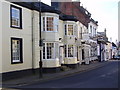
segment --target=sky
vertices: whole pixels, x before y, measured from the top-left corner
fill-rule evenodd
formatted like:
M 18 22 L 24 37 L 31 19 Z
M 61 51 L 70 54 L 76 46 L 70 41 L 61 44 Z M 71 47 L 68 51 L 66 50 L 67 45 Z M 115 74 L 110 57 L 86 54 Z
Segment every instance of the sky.
M 112 38 L 112 42 L 116 42 L 117 39 L 118 41 L 118 4 L 119 0 L 80 0 L 81 4 L 85 8 L 91 13 L 91 17 L 96 21 L 98 21 L 98 26 L 99 24 L 98 28 L 98 32 L 103 32 L 106 27 L 107 33 L 107 35 L 110 42 L 110 38 Z M 51 0 L 40 0 L 43 2 L 49 5 L 51 5 Z

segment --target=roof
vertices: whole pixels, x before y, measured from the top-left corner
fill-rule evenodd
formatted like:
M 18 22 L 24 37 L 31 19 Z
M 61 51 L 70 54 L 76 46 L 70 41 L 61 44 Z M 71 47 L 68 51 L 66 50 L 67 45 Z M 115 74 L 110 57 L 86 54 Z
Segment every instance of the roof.
M 98 21 L 95 21 L 95 20 L 91 18 L 90 21 L 97 25 L 98 27 Z
M 71 15 L 60 14 L 60 19 L 64 21 L 68 21 L 66 20 L 73 21 L 78 21 L 76 17 Z
M 22 2 L 12 2 L 13 3 L 14 3 L 21 6 L 28 8 L 32 10 L 37 10 L 38 11 L 45 12 L 56 13 L 60 15 L 60 19 L 66 21 L 68 20 L 73 21 L 78 21 L 76 17 L 75 16 L 62 14 L 58 9 L 52 6 L 47 5 L 41 2 L 40 3 L 38 2 L 23 2 L 24 1 L 22 0 Z M 7 0 L 9 1 L 11 0 Z
M 22 0 L 22 2 L 12 2 L 13 3 L 27 8 L 33 10 L 40 11 L 41 9 L 41 12 L 47 12 L 60 14 L 61 12 L 57 9 L 54 7 L 48 5 L 41 2 L 40 3 L 38 2 L 23 2 L 24 1 Z M 7 0 L 9 1 L 11 0 Z
M 98 36 L 105 36 L 106 35 L 105 32 L 97 32 Z
M 112 46 L 115 47 L 117 47 L 115 43 L 112 42 Z

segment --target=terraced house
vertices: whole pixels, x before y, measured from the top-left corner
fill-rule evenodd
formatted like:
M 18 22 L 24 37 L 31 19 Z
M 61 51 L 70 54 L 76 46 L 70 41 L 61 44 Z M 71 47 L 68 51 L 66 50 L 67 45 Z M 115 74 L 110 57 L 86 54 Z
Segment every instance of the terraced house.
M 84 62 L 86 64 L 90 64 L 88 63 L 92 60 L 96 60 L 97 58 L 97 43 L 97 39 L 95 39 L 96 33 L 97 35 L 97 30 L 98 22 L 94 20 L 91 18 L 91 14 L 81 5 L 80 0 L 76 0 L 76 1 L 69 0 L 69 2 L 56 2 L 53 0 L 54 1 L 50 4 L 55 7 L 63 13 L 67 15 L 75 16 L 78 21 L 77 20 L 76 30 L 75 29 L 77 37 L 76 38 L 76 42 L 77 44 L 76 49 L 77 47 L 76 52 L 77 60 L 78 60 L 80 64 Z M 96 47 L 96 48 L 94 48 L 92 47 Z
M 86 9 L 81 6 L 80 7 L 80 2 L 72 2 L 74 3 L 69 2 L 60 4 L 59 2 L 55 3 L 56 2 L 52 3 L 52 6 L 47 5 L 41 2 L 42 3 L 36 2 L 11 2 L 8 0 L 4 0 L 1 2 L 0 0 L 0 18 L 2 22 L 0 22 L 0 30 L 1 28 L 0 33 L 1 38 L 0 40 L 1 44 L 0 49 L 0 68 L 1 66 L 0 72 L 3 76 L 3 79 L 7 79 L 19 77 L 24 76 L 38 72 L 40 58 L 42 58 L 42 64 L 43 72 L 55 72 L 60 71 L 61 66 L 64 65 L 69 67 L 76 68 L 78 65 L 83 63 L 88 64 L 91 60 L 95 60 L 97 59 L 97 55 L 93 54 L 97 49 L 93 50 L 91 47 L 92 45 L 96 45 L 96 40 L 90 40 L 90 36 L 88 35 L 92 35 L 92 36 L 96 35 L 97 29 L 97 22 L 95 22 L 92 18 L 91 20 L 91 15 Z M 65 11 L 56 7 L 56 5 L 60 6 L 61 4 L 63 9 L 65 5 L 66 6 L 67 6 Z M 42 48 L 40 48 L 39 43 L 40 38 L 43 42 L 43 44 Z M 95 26 L 94 30 L 91 29 L 91 25 Z M 69 7 L 69 6 L 73 6 L 72 11 Z M 40 36 L 40 29 L 41 31 L 41 39 Z M 39 53 L 41 49 L 42 53 Z M 94 35 L 92 34 L 94 31 Z

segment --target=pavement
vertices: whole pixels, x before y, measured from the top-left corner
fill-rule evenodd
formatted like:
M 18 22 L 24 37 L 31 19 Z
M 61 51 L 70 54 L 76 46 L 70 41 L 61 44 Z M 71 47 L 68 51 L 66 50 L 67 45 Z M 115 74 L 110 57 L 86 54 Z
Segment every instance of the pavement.
M 8 90 L 6 88 L 14 87 L 26 85 L 32 84 L 38 82 L 43 82 L 56 79 L 66 77 L 72 75 L 76 73 L 78 73 L 82 72 L 80 73 L 84 72 L 98 68 L 103 66 L 109 63 L 110 61 L 99 62 L 97 61 L 93 61 L 88 65 L 79 65 L 79 67 L 75 69 L 70 69 L 56 73 L 51 73 L 43 74 L 43 77 L 41 78 L 39 78 L 39 75 L 28 76 L 26 77 L 16 79 L 5 81 L 2 82 L 2 87 L 3 89 L 1 90 Z

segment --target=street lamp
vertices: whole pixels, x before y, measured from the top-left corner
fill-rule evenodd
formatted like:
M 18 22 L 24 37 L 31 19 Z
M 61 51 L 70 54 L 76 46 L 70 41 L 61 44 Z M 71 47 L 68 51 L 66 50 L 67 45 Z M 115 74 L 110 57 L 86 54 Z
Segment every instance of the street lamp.
M 39 68 L 39 77 L 42 78 L 43 77 L 42 68 L 42 52 L 43 40 L 40 38 L 42 37 L 41 34 L 41 0 L 38 0 L 39 6 L 39 43 L 40 51 L 40 55 Z

